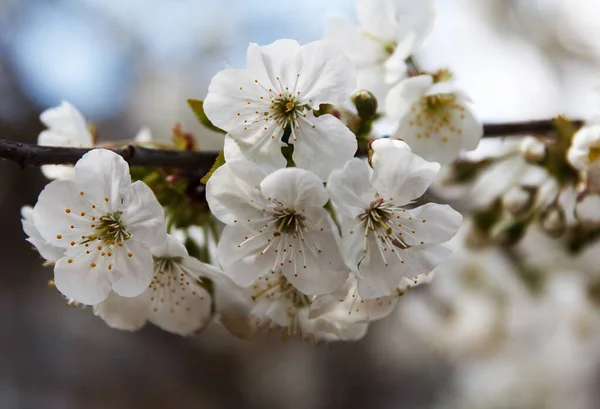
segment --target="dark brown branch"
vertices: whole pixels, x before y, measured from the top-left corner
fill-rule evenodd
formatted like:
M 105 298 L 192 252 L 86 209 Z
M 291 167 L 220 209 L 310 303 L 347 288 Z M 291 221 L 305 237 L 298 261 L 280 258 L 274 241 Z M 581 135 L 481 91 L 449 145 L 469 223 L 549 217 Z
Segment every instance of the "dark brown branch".
M 162 167 L 197 171 L 206 169 L 208 171 L 216 159 L 218 152 L 210 151 L 180 151 L 143 148 L 132 144 L 110 149 L 120 155 L 132 166 Z M 49 147 L 4 140 L 0 139 L 0 158 L 18 163 L 21 167 L 38 166 L 49 164 L 75 164 L 85 153 L 94 148 L 79 148 Z M 484 124 L 484 137 L 510 136 L 550 134 L 554 132 L 553 120 L 537 120 L 537 121 L 491 124 Z M 575 126 L 581 126 L 583 121 L 572 121 Z
M 216 158 L 218 152 L 183 151 L 152 149 L 129 145 L 109 149 L 122 156 L 131 166 L 140 166 L 174 168 L 195 171 L 202 168 L 209 170 Z M 49 164 L 75 164 L 82 156 L 93 148 L 79 148 L 49 147 L 4 140 L 0 139 L 0 157 L 17 163 L 23 168 L 33 166 L 39 166 Z
M 514 136 L 531 135 L 550 134 L 555 132 L 555 128 L 553 124 L 553 120 L 537 120 L 533 121 L 508 123 L 488 124 L 484 124 L 484 137 Z M 583 121 L 577 120 L 571 120 L 572 124 L 577 128 L 583 125 Z

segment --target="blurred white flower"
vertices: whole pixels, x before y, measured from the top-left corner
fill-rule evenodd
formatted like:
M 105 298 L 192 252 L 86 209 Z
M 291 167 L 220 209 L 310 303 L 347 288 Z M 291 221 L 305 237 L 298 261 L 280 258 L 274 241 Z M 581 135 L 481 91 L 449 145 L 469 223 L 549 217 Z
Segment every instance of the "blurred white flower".
M 329 21 L 326 38 L 338 45 L 349 56 L 356 68 L 359 88 L 371 91 L 382 104 L 390 88 L 405 77 L 407 72 L 406 59 L 419 48 L 432 31 L 436 13 L 434 0 L 424 0 L 416 2 L 411 0 L 358 0 L 357 13 L 358 27 L 347 20 L 337 19 Z
M 90 147 L 94 146 L 94 138 L 90 131 L 89 126 L 85 119 L 82 115 L 74 106 L 67 102 L 62 102 L 59 106 L 47 109 L 40 114 L 40 119 L 48 129 L 41 132 L 38 138 L 38 144 L 42 146 L 75 147 Z M 44 165 L 41 168 L 43 175 L 50 179 L 58 179 L 65 180 L 74 178 L 75 172 L 73 166 L 61 165 Z
M 34 223 L 40 234 L 48 243 L 65 250 L 64 256 L 56 262 L 54 270 L 56 287 L 62 294 L 83 304 L 94 305 L 106 299 L 112 290 L 125 297 L 139 296 L 151 283 L 153 267 L 152 256 L 149 249 L 164 243 L 166 236 L 163 210 L 150 188 L 142 182 L 131 183 L 128 164 L 121 156 L 105 149 L 95 149 L 84 155 L 76 164 L 74 180 L 50 182 L 40 194 L 34 210 Z
M 536 164 L 540 162 L 545 159 L 546 155 L 546 146 L 544 142 L 537 138 L 530 136 L 526 136 L 522 141 L 520 145 L 520 151 L 523 156 L 528 163 Z
M 325 180 L 331 170 L 341 166 L 355 154 L 357 147 L 356 137 L 341 121 L 329 114 L 316 117 L 312 111 L 324 103 L 339 104 L 346 100 L 356 88 L 356 80 L 354 70 L 347 56 L 337 48 L 323 41 L 317 41 L 302 46 L 294 40 L 279 40 L 267 46 L 249 45 L 246 69 L 228 69 L 219 73 L 212 79 L 204 105 L 206 115 L 217 126 L 229 132 L 226 137 L 224 151 L 227 162 L 235 160 L 247 160 L 255 162 L 268 172 L 285 167 L 287 162 L 280 148 L 288 143 L 294 144 L 293 160 L 298 167 L 310 170 Z M 284 134 L 289 128 L 289 138 L 282 142 Z
M 575 216 L 578 221 L 585 224 L 588 227 L 600 226 L 600 194 L 593 192 L 589 192 L 578 198 L 575 207 Z
M 595 189 L 600 189 L 600 124 L 585 125 L 574 135 L 571 146 L 568 151 L 567 156 L 569 163 L 576 169 L 585 173 L 588 184 Z
M 22 224 L 23 230 L 28 237 L 26 240 L 34 246 L 41 256 L 49 262 L 55 262 L 64 256 L 65 248 L 55 246 L 49 243 L 43 238 L 34 224 L 33 215 L 33 208 L 30 206 L 24 206 L 21 208 Z
M 372 144 L 375 160 L 373 170 L 361 159 L 351 159 L 343 169 L 332 172 L 327 185 L 334 204 L 342 217 L 342 235 L 347 259 L 358 276 L 358 290 L 362 298 L 369 299 L 393 294 L 406 277 L 414 277 L 431 271 L 450 255 L 450 250 L 440 244 L 454 236 L 462 221 L 462 215 L 449 206 L 430 203 L 413 209 L 405 208 L 423 195 L 439 171 L 439 164 L 428 162 L 411 152 L 405 144 L 398 140 L 394 146 L 385 141 L 376 141 Z
M 185 336 L 201 332 L 211 321 L 211 296 L 203 285 L 203 277 L 213 273 L 214 267 L 207 265 L 188 255 L 186 248 L 181 242 L 168 234 L 165 244 L 151 249 L 154 260 L 153 280 L 147 290 L 137 297 L 131 298 L 123 297 L 113 292 L 101 303 L 94 306 L 94 314 L 101 317 L 108 325 L 114 328 L 133 331 L 142 327 L 148 321 L 166 331 Z
M 447 164 L 455 160 L 463 150 L 469 151 L 476 149 L 483 135 L 483 125 L 468 105 L 469 99 L 460 89 L 448 82 L 434 83 L 433 77 L 429 75 L 420 75 L 403 81 L 393 88 L 389 93 L 386 100 L 386 112 L 389 117 L 399 121 L 395 137 L 402 139 L 407 142 L 413 152 L 430 161 L 436 161 L 443 165 Z
M 259 166 L 251 162 L 233 161 L 221 166 L 209 179 L 206 189 L 206 198 L 213 215 L 227 225 L 224 230 L 218 246 L 219 260 L 225 273 L 239 285 L 247 287 L 260 277 L 279 271 L 297 288 L 304 293 L 312 295 L 328 293 L 338 288 L 346 281 L 349 271 L 345 264 L 336 238 L 337 232 L 329 215 L 323 207 L 328 201 L 329 197 L 320 179 L 310 172 L 297 168 L 280 169 L 266 177 Z

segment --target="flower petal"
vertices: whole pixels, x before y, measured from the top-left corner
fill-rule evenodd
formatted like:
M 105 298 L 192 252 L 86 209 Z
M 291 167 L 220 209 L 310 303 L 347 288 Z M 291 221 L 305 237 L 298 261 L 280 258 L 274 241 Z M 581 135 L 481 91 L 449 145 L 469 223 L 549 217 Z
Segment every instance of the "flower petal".
M 445 262 L 450 258 L 452 251 L 447 247 L 437 244 L 429 243 L 422 245 L 416 246 L 402 252 L 402 256 L 408 266 L 409 264 L 409 276 L 414 277 L 418 276 L 420 274 L 429 273 L 439 265 Z
M 233 280 L 238 285 L 244 287 L 250 286 L 255 280 L 264 275 L 270 274 L 273 270 L 276 259 L 276 254 L 271 250 L 260 254 L 268 245 L 270 239 L 274 236 L 266 232 L 250 240 L 246 239 L 256 234 L 256 231 L 246 225 L 225 226 L 218 247 L 218 257 L 225 274 Z
M 294 209 L 299 212 L 306 208 L 321 208 L 328 202 L 329 196 L 320 179 L 310 172 L 303 169 L 295 168 L 285 168 L 272 173 L 264 178 L 260 185 L 263 196 L 271 198 L 282 204 L 284 208 L 290 209 Z
M 57 289 L 65 296 L 83 304 L 90 305 L 99 304 L 107 298 L 111 291 L 111 286 L 107 269 L 103 264 L 99 252 L 93 252 L 88 253 L 82 252 L 74 258 L 64 257 L 56 262 L 54 270 L 54 283 Z
M 38 144 L 44 146 L 86 147 L 93 146 L 93 140 L 86 121 L 80 112 L 71 104 L 63 101 L 59 106 L 47 109 L 40 114 L 40 119 L 51 131 L 43 131 L 38 138 Z
M 406 150 L 400 149 L 382 151 L 378 156 L 373 176 L 372 183 L 379 193 L 384 199 L 393 201 L 396 205 L 404 205 L 422 196 L 433 181 L 439 171 L 440 167 L 439 163 L 429 162 L 414 154 Z
M 400 119 L 409 113 L 414 103 L 419 102 L 421 99 L 433 84 L 433 77 L 429 75 L 421 75 L 409 78 L 401 82 L 390 90 L 386 98 L 385 105 L 386 114 L 393 118 Z M 403 138 L 402 135 L 398 135 L 399 138 Z
M 156 285 L 152 289 L 151 308 L 149 314 L 149 321 L 166 331 L 184 336 L 192 335 L 202 330 L 210 323 L 212 314 L 211 308 L 212 300 L 211 296 L 203 287 L 199 285 L 196 279 L 188 273 L 187 268 L 178 263 L 173 263 L 170 271 L 163 274 L 170 274 L 172 279 L 163 280 L 160 286 Z M 186 281 L 179 283 L 181 277 Z
M 120 206 L 123 193 L 131 184 L 131 179 L 127 162 L 119 155 L 111 151 L 104 149 L 94 149 L 83 156 L 77 163 L 75 167 L 75 177 L 74 181 L 78 188 L 86 194 L 89 201 L 100 208 L 112 213 L 117 210 Z
M 141 328 L 146 324 L 149 312 L 150 294 L 148 290 L 141 295 L 133 298 L 123 297 L 113 292 L 101 303 L 93 306 L 94 315 L 98 316 L 104 320 L 106 324 L 112 328 L 129 331 L 135 331 Z
M 281 151 L 281 147 L 286 145 L 282 141 L 283 130 L 278 122 L 270 120 L 269 121 L 257 122 L 235 128 L 227 134 L 225 140 L 224 153 L 226 162 L 230 162 L 236 160 L 246 160 L 257 164 L 268 173 L 286 166 L 287 162 Z
M 410 215 L 411 219 L 403 218 L 401 224 L 413 233 L 412 234 L 404 233 L 403 238 L 408 245 L 416 245 L 422 242 L 429 243 L 443 243 L 455 236 L 462 222 L 463 218 L 461 214 L 448 205 L 442 205 L 431 203 L 407 211 Z
M 63 248 L 69 248 L 72 241 L 80 242 L 82 233 L 87 236 L 92 230 L 87 221 L 80 216 L 80 212 L 90 212 L 93 210 L 85 198 L 80 195 L 79 191 L 73 182 L 58 180 L 50 183 L 46 186 L 39 196 L 33 212 L 33 221 L 42 238 L 52 245 Z
M 21 209 L 22 220 L 21 220 L 23 229 L 28 238 L 26 240 L 32 244 L 43 258 L 51 262 L 55 262 L 64 256 L 65 249 L 60 247 L 53 246 L 44 240 L 35 226 L 33 219 L 33 208 L 30 206 L 23 206 Z
M 153 247 L 158 246 L 164 243 L 166 239 L 166 232 L 164 212 L 162 207 L 153 192 L 147 185 L 140 181 L 135 181 L 124 193 L 122 205 L 118 206 L 123 210 L 122 219 L 123 223 L 127 231 L 138 242 L 143 244 L 147 247 Z
M 287 92 L 285 87 L 292 88 L 296 82 L 302 66 L 301 47 L 297 41 L 289 39 L 281 39 L 265 46 L 259 46 L 253 43 L 250 44 L 247 51 L 247 64 L 248 74 L 255 80 L 265 88 L 277 90 L 277 94 Z
M 149 250 L 134 239 L 123 241 L 123 247 L 114 247 L 114 264 L 110 272 L 110 280 L 114 291 L 119 295 L 126 297 L 137 297 L 148 287 L 151 282 L 153 274 L 153 259 Z
M 206 199 L 213 215 L 224 223 L 230 224 L 262 217 L 262 209 L 266 204 L 263 196 L 259 189 L 259 184 L 266 175 L 255 163 L 244 161 L 228 162 L 216 170 L 210 178 L 206 186 Z
M 347 162 L 343 169 L 334 170 L 329 177 L 327 184 L 327 189 L 330 193 L 332 202 L 339 210 L 342 215 L 350 217 L 358 217 L 365 209 L 369 207 L 370 202 L 376 195 L 375 189 L 371 186 L 370 182 L 372 171 L 365 161 L 355 158 Z
M 340 47 L 352 61 L 357 70 L 378 64 L 387 56 L 384 49 L 381 44 L 365 35 L 358 26 L 356 26 L 346 19 L 333 18 L 328 21 L 327 28 L 326 39 Z
M 314 41 L 301 47 L 302 67 L 298 81 L 297 90 L 303 102 L 316 109 L 323 103 L 338 104 L 345 102 L 356 89 L 357 85 L 356 75 L 352 63 L 346 54 L 332 43 L 325 41 Z
M 353 158 L 357 148 L 356 137 L 343 123 L 333 116 L 328 114 L 316 118 L 311 110 L 305 117 L 298 118 L 298 128 L 293 130 L 289 142 L 294 144 L 293 160 L 298 167 L 309 170 L 319 176 L 322 180 L 326 180 L 332 170 L 342 168 L 347 161 Z
M 252 123 L 265 111 L 269 111 L 270 103 L 269 93 L 259 86 L 254 80 L 248 70 L 242 69 L 228 69 L 220 72 L 213 77 L 209 86 L 208 93 L 203 105 L 204 110 L 207 116 L 214 125 L 226 131 L 230 131 L 239 126 Z

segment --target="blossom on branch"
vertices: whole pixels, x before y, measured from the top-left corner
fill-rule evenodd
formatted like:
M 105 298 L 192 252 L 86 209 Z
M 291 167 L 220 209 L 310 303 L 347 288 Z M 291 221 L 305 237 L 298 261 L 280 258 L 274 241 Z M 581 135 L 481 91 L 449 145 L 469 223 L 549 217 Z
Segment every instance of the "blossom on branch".
M 77 147 L 78 148 L 95 146 L 94 137 L 90 131 L 89 125 L 81 113 L 71 104 L 63 101 L 59 106 L 47 109 L 40 114 L 40 119 L 48 129 L 41 132 L 38 138 L 38 144 L 42 146 Z M 41 168 L 43 174 L 49 179 L 58 179 L 63 180 L 72 179 L 75 172 L 73 166 L 59 165 L 44 165 Z
M 358 27 L 347 20 L 339 19 L 331 20 L 328 26 L 327 38 L 347 53 L 356 69 L 359 88 L 371 91 L 382 104 L 390 88 L 407 76 L 406 59 L 421 47 L 433 29 L 436 11 L 434 0 L 359 0 L 357 8 Z
M 185 336 L 200 332 L 211 322 L 211 296 L 203 285 L 203 277 L 213 273 L 214 267 L 205 264 L 190 256 L 182 243 L 168 234 L 166 243 L 151 250 L 154 257 L 153 279 L 150 285 L 139 297 L 129 298 L 120 296 L 113 292 L 101 303 L 94 306 L 94 313 L 102 318 L 109 326 L 119 329 L 134 331 L 142 327 L 148 321 L 152 323 L 166 331 Z
M 346 255 L 358 278 L 358 291 L 362 298 L 368 299 L 391 295 L 404 280 L 430 271 L 449 257 L 451 251 L 440 244 L 454 236 L 462 221 L 462 215 L 449 206 L 430 203 L 416 208 L 406 208 L 422 196 L 436 176 L 440 168 L 439 164 L 428 162 L 412 153 L 407 145 L 400 141 L 377 140 L 371 145 L 376 154 L 372 169 L 361 159 L 351 159 L 343 169 L 332 172 L 327 185 L 334 204 L 342 217 L 342 234 Z
M 245 160 L 254 162 L 268 172 L 285 167 L 287 162 L 280 149 L 288 143 L 294 146 L 292 158 L 298 167 L 310 170 L 325 180 L 331 170 L 341 166 L 355 154 L 357 147 L 356 136 L 340 121 L 330 114 L 315 116 L 314 111 L 322 104 L 339 104 L 348 99 L 357 86 L 353 67 L 345 54 L 327 42 L 317 41 L 302 46 L 294 40 L 279 40 L 267 46 L 252 44 L 248 48 L 246 69 L 228 69 L 219 73 L 212 79 L 204 106 L 206 114 L 212 123 L 228 132 L 226 136 L 224 151 L 226 161 Z
M 153 192 L 142 182 L 131 183 L 128 164 L 122 157 L 108 150 L 96 149 L 85 154 L 75 165 L 75 175 L 73 180 L 59 180 L 50 182 L 40 194 L 33 213 L 34 224 L 42 237 L 50 245 L 64 249 L 64 256 L 56 261 L 54 282 L 58 290 L 66 296 L 84 304 L 93 305 L 101 302 L 107 298 L 111 290 L 125 297 L 136 297 L 146 289 L 152 280 L 153 263 L 150 248 L 163 244 L 166 239 L 164 213 Z
M 398 126 L 395 136 L 407 142 L 414 153 L 421 156 L 426 160 L 438 162 L 445 165 L 457 159 L 462 150 L 474 150 L 478 145 L 483 135 L 483 125 L 467 104 L 471 101 L 460 89 L 448 82 L 435 83 L 432 75 L 421 75 L 403 81 L 390 91 L 386 100 L 386 114 L 398 121 Z
M 206 191 L 207 201 L 214 216 L 227 225 L 223 231 L 218 247 L 218 256 L 224 271 L 240 286 L 249 287 L 261 276 L 274 275 L 280 271 L 289 282 L 305 294 L 312 295 L 328 293 L 342 286 L 348 277 L 349 271 L 342 256 L 332 219 L 323 207 L 329 201 L 329 196 L 318 177 L 306 170 L 295 168 L 281 169 L 267 175 L 254 162 L 234 161 L 226 164 L 218 169 L 209 180 Z

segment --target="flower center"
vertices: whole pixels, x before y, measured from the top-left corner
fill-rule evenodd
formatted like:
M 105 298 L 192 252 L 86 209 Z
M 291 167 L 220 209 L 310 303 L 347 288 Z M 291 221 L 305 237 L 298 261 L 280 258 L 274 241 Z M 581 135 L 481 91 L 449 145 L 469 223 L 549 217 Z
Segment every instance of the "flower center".
M 419 139 L 423 138 L 428 139 L 432 137 L 439 137 L 443 143 L 449 142 L 449 138 L 457 135 L 460 137 L 463 133 L 460 122 L 465 119 L 465 107 L 460 104 L 457 100 L 457 96 L 453 94 L 436 94 L 422 97 L 419 103 L 413 104 L 409 118 L 409 127 L 417 127 L 416 138 Z
M 121 219 L 122 211 L 111 213 L 107 213 L 103 216 L 101 216 L 90 226 L 95 228 L 95 232 L 87 237 L 87 238 L 83 243 L 95 240 L 100 240 L 107 245 L 113 245 L 116 243 L 121 243 L 125 240 L 130 239 L 131 235 L 125 230 Z
M 277 227 L 273 235 L 277 237 L 283 234 L 292 235 L 296 237 L 306 230 L 305 222 L 306 218 L 302 215 L 297 213 L 292 209 L 276 208 L 274 217 Z
M 365 223 L 366 227 L 365 238 L 369 237 L 370 231 L 376 235 L 378 245 L 386 251 L 390 248 L 391 252 L 395 252 L 394 248 L 398 248 L 403 250 L 411 247 L 403 240 L 402 223 L 397 223 L 401 216 L 397 213 L 406 211 L 405 209 L 399 208 L 390 203 L 386 203 L 382 198 L 371 201 L 369 209 L 368 207 L 363 214 L 359 215 L 359 219 Z
M 303 111 L 307 109 L 308 107 L 292 94 L 288 93 L 289 94 L 280 94 L 276 97 L 272 98 L 271 111 L 271 116 L 285 128 L 286 126 L 294 124 L 297 120 L 298 116 L 303 115 Z
M 264 289 L 257 286 L 258 291 L 252 296 L 253 301 L 270 300 L 278 299 L 282 297 L 291 304 L 294 308 L 302 308 L 309 307 L 312 302 L 312 298 L 302 293 L 293 286 L 283 275 L 279 275 L 278 279 L 271 282 L 265 281 L 269 278 L 259 278 L 260 281 L 265 280 Z M 295 312 L 287 311 L 290 313 L 295 315 Z

